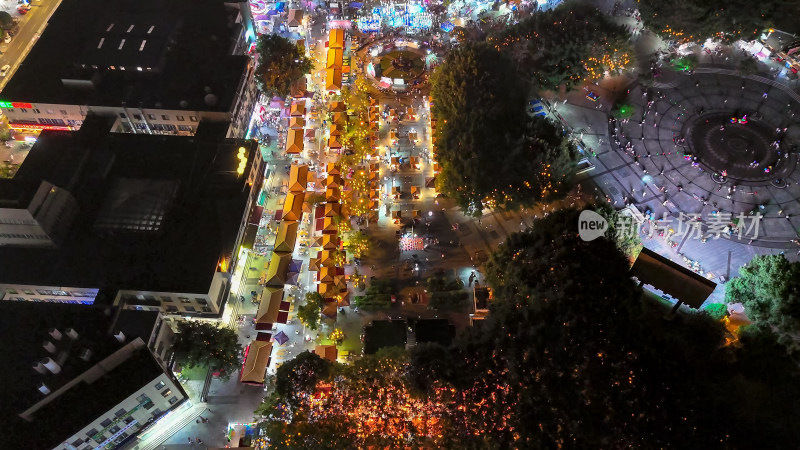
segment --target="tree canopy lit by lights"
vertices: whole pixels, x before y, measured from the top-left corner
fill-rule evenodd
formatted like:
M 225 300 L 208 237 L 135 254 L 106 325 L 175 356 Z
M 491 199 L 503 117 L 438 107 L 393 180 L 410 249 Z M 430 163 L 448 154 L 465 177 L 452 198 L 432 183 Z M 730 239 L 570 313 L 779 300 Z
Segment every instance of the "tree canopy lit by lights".
M 794 0 L 767 0 L 755 2 L 744 0 L 711 0 L 707 1 L 685 0 L 664 1 L 660 0 L 641 0 L 638 4 L 641 11 L 642 19 L 646 27 L 667 39 L 683 42 L 703 42 L 707 39 L 712 38 L 728 43 L 741 39 L 747 41 L 757 38 L 766 28 L 772 27 L 789 31 L 797 31 L 797 19 L 800 15 L 800 4 Z
M 479 326 L 468 328 L 450 348 L 420 344 L 409 354 L 399 348 L 364 358 L 349 366 L 331 364 L 310 356 L 301 356 L 302 371 L 295 362 L 277 375 L 276 390 L 258 411 L 272 448 L 399 448 L 794 448 L 798 438 L 796 398 L 800 393 L 800 371 L 774 333 L 762 326 L 746 327 L 734 341 L 721 321 L 702 312 L 681 314 L 668 321 L 663 318 L 669 307 L 644 294 L 628 276 L 629 263 L 614 242 L 603 237 L 587 243 L 577 236 L 578 210 L 561 210 L 535 222 L 530 230 L 510 236 L 486 265 L 486 276 L 495 293 L 487 318 Z
M 558 126 L 537 117 L 530 118 L 525 111 L 527 84 L 516 73 L 511 61 L 506 55 L 485 43 L 469 43 L 449 53 L 445 61 L 433 75 L 431 95 L 435 104 L 433 112 L 437 120 L 437 160 L 442 168 L 437 180 L 442 192 L 454 198 L 466 213 L 478 216 L 486 206 L 513 209 L 529 205 L 544 199 L 558 198 L 567 192 L 574 167 L 575 147 L 566 139 Z
M 631 66 L 634 52 L 629 40 L 630 35 L 623 27 L 613 22 L 605 15 L 588 5 L 570 4 L 551 10 L 535 14 L 517 24 L 492 35 L 487 39 L 496 49 L 508 54 L 516 63 L 521 76 L 531 76 L 537 86 L 543 89 L 557 90 L 563 85 L 568 89 L 578 87 L 582 82 L 595 80 L 607 74 L 618 74 Z
M 291 41 L 278 35 L 268 34 L 260 35 L 257 42 L 258 64 L 255 73 L 255 78 L 260 89 L 264 92 L 283 96 L 289 95 L 292 83 L 299 79 L 304 75 L 310 72 L 312 65 L 312 61 L 302 54 L 298 46 Z
M 238 334 L 233 330 L 226 327 L 220 327 L 212 323 L 197 321 L 178 321 L 176 340 L 173 347 L 177 360 L 187 367 L 202 366 L 221 373 L 221 378 L 228 379 L 241 365 L 240 353 L 241 347 L 238 342 Z

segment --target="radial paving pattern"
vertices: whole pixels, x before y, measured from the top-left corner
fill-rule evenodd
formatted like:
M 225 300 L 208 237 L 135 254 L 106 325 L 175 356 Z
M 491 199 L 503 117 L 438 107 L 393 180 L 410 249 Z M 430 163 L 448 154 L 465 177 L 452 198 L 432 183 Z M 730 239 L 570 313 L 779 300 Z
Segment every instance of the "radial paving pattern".
M 731 213 L 734 217 L 740 213 L 760 212 L 763 216 L 761 237 L 787 241 L 797 238 L 796 221 L 800 224 L 800 171 L 796 170 L 800 128 L 796 119 L 800 116 L 800 106 L 791 93 L 773 85 L 772 80 L 743 78 L 730 73 L 698 73 L 693 76 L 680 75 L 668 86 L 645 88 L 634 84 L 625 103 L 634 106 L 634 115 L 626 120 L 609 120 L 609 134 L 612 151 L 602 157 L 607 167 L 613 153 L 617 153 L 624 165 L 611 171 L 629 193 L 625 199 L 659 215 L 663 212 L 676 216 L 682 213 L 700 214 L 704 217 L 714 212 Z M 641 181 L 626 186 L 618 175 L 624 166 L 632 169 Z

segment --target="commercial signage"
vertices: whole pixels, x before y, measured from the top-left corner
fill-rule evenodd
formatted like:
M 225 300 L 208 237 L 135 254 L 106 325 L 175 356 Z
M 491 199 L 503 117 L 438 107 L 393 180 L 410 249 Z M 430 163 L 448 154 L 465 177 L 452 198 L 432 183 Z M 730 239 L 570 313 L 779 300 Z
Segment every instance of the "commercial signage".
M 13 129 L 20 130 L 38 131 L 45 130 L 52 130 L 69 131 L 73 129 L 68 126 L 55 125 L 47 124 L 25 123 L 9 123 L 9 127 Z
M 12 108 L 29 109 L 33 109 L 33 105 L 29 103 L 17 102 L 10 102 L 0 101 L 0 108 Z

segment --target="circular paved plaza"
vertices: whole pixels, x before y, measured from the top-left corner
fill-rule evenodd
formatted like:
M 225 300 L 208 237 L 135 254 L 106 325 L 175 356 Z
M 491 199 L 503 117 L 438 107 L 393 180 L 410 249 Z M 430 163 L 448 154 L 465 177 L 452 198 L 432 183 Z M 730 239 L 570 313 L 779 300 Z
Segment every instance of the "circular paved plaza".
M 622 186 L 628 188 L 626 200 L 659 216 L 665 212 L 674 217 L 684 214 L 699 214 L 704 219 L 717 213 L 736 215 L 757 212 L 763 215 L 759 237 L 784 242 L 797 238 L 797 228 L 800 224 L 800 172 L 797 168 L 800 139 L 800 105 L 797 95 L 769 80 L 757 77 L 742 78 L 732 71 L 720 70 L 703 72 L 699 70 L 693 75 L 676 75 L 670 84 L 659 84 L 646 88 L 634 83 L 623 101 L 634 112 L 625 119 L 609 119 L 609 137 L 612 150 L 637 177 L 628 185 L 615 175 Z

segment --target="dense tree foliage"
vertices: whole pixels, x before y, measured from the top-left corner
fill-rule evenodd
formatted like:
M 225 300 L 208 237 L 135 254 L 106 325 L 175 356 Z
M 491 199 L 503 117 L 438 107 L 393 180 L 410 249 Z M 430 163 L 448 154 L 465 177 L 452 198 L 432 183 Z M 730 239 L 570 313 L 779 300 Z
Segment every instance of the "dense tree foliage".
M 616 243 L 618 249 L 633 262 L 643 247 L 640 236 L 640 227 L 633 217 L 611 207 L 607 204 L 600 204 L 593 207 L 596 211 L 607 220 L 609 226 L 605 234 L 606 238 Z
M 433 75 L 432 94 L 435 105 L 433 112 L 437 120 L 437 159 L 442 167 L 437 181 L 444 193 L 454 198 L 461 207 L 470 214 L 477 215 L 487 206 L 512 209 L 531 204 L 539 200 L 559 197 L 567 191 L 574 167 L 575 151 L 559 127 L 539 117 L 530 118 L 525 112 L 527 86 L 516 74 L 509 58 L 486 43 L 469 43 L 451 52 Z
M 312 330 L 316 330 L 319 325 L 321 310 L 324 305 L 324 299 L 321 294 L 314 292 L 310 292 L 306 294 L 306 303 L 298 308 L 297 316 L 305 326 Z
M 555 9 L 533 15 L 514 26 L 506 28 L 488 39 L 497 49 L 509 54 L 517 64 L 520 74 L 527 77 L 533 74 L 533 79 L 540 88 L 557 90 L 562 85 L 569 89 L 577 86 L 584 81 L 597 79 L 607 72 L 614 74 L 629 67 L 634 53 L 629 41 L 630 34 L 621 26 L 613 22 L 604 14 L 589 5 L 571 3 Z
M 800 14 L 800 4 L 793 0 L 768 0 L 757 2 L 742 0 L 678 0 L 667 2 L 660 0 L 641 0 L 639 6 L 645 26 L 668 39 L 683 41 L 703 42 L 709 38 L 719 39 L 725 42 L 731 42 L 741 39 L 746 41 L 754 39 L 767 28 L 773 27 L 791 32 L 797 31 L 796 19 Z
M 303 438 L 321 442 L 320 434 L 330 434 L 330 441 L 352 438 L 344 447 L 409 445 L 413 447 L 497 448 L 794 448 L 800 434 L 794 424 L 800 417 L 800 409 L 793 400 L 800 392 L 797 366 L 766 327 L 748 327 L 736 338 L 705 312 L 678 315 L 671 320 L 663 319 L 669 308 L 647 298 L 628 276 L 629 262 L 613 242 L 603 237 L 587 243 L 577 236 L 578 211 L 562 210 L 535 222 L 531 230 L 510 236 L 486 265 L 486 276 L 495 293 L 488 317 L 478 325 L 467 329 L 451 348 L 421 344 L 407 358 L 400 349 L 363 360 L 350 367 L 339 367 L 312 389 L 304 388 L 298 408 L 282 398 L 267 400 L 292 416 L 270 426 L 292 431 L 273 434 L 277 442 L 299 438 L 296 433 L 311 433 Z
M 220 371 L 222 378 L 227 379 L 241 366 L 241 347 L 238 342 L 238 335 L 234 330 L 226 327 L 220 327 L 213 323 L 198 321 L 179 321 L 177 325 L 177 337 L 173 347 L 177 360 L 188 367 L 201 366 Z
M 747 316 L 758 325 L 765 325 L 775 329 L 787 344 L 797 348 L 795 341 L 800 333 L 800 262 L 790 262 L 782 255 L 761 255 L 755 257 L 739 270 L 739 276 L 732 279 L 726 286 L 726 301 L 730 303 L 739 302 L 744 305 Z
M 278 95 L 283 97 L 289 95 L 292 83 L 311 71 L 312 61 L 302 54 L 298 46 L 290 40 L 275 34 L 259 35 L 257 43 L 258 63 L 255 74 L 256 80 L 260 89 L 264 92 Z

